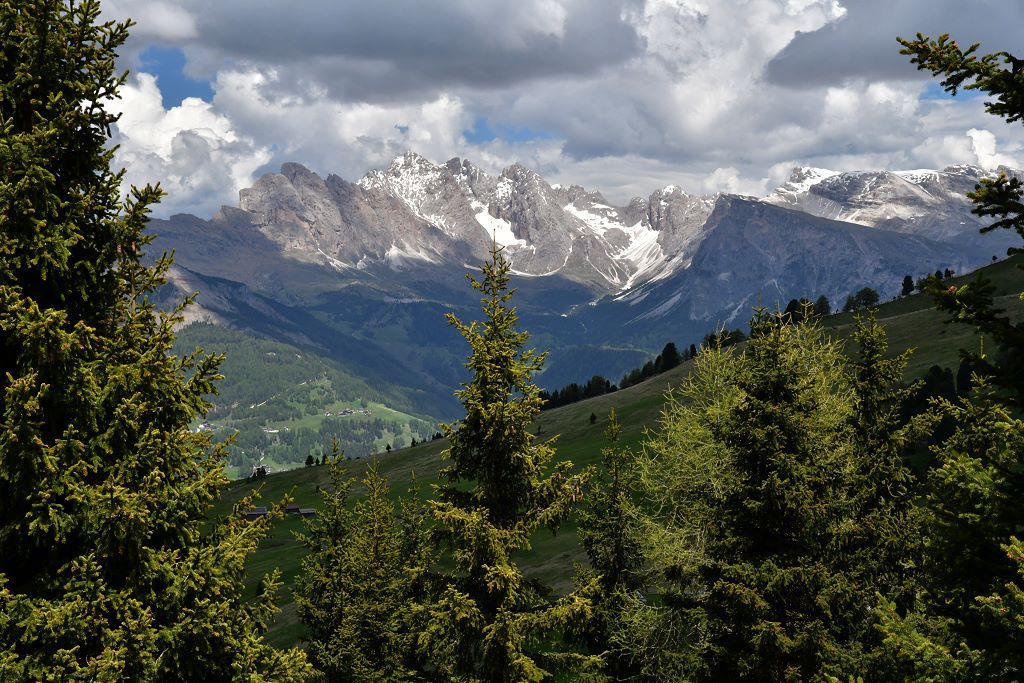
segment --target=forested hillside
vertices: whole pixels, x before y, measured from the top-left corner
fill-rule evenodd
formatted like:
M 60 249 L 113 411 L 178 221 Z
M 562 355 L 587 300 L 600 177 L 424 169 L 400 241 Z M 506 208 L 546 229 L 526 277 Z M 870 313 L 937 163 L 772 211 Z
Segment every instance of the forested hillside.
M 193 428 L 211 432 L 217 441 L 233 438 L 228 457 L 229 475 L 235 478 L 249 476 L 256 465 L 263 465 L 272 471 L 302 467 L 310 456 L 319 462 L 330 449 L 333 440 L 344 444 L 347 457 L 359 458 L 429 438 L 436 430 L 434 419 L 409 414 L 410 407 L 400 388 L 378 383 L 373 386 L 313 352 L 262 339 L 224 327 L 195 322 L 178 331 L 174 349 L 179 355 L 201 347 L 206 353 L 224 355 L 221 371 L 225 378 L 217 384 L 217 394 L 210 397 L 212 407 L 204 418 L 195 420 Z

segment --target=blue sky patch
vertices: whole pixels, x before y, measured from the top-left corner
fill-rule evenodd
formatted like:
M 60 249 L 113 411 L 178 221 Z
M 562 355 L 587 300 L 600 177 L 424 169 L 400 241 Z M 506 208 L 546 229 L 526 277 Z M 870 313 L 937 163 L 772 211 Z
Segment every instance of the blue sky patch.
M 556 138 L 555 134 L 551 131 L 523 126 L 501 125 L 492 125 L 490 121 L 484 117 L 477 117 L 474 121 L 473 128 L 463 131 L 463 135 L 466 141 L 472 144 L 479 144 L 489 142 L 498 139 L 508 142 L 515 143 L 536 140 L 546 140 Z
M 147 48 L 140 56 L 140 70 L 155 75 L 162 95 L 164 107 L 169 108 L 177 106 L 187 97 L 197 97 L 210 102 L 213 97 L 213 91 L 210 82 L 192 79 L 183 72 L 186 62 L 185 54 L 180 48 L 166 47 L 153 45 Z
M 950 94 L 946 92 L 938 81 L 930 82 L 920 98 L 926 100 L 945 100 L 954 99 Z M 971 100 L 984 96 L 984 94 L 976 90 L 966 90 L 962 88 L 957 91 L 956 99 L 963 100 Z

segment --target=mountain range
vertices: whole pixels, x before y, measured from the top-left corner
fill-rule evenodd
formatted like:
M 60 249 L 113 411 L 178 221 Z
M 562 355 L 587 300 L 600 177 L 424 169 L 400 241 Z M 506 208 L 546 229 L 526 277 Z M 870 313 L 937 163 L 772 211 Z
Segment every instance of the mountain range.
M 208 220 L 185 214 L 152 221 L 156 252 L 173 249 L 177 260 L 170 279 L 177 292 L 202 292 L 190 316 L 315 350 L 364 368 L 364 374 L 416 388 L 439 417 L 451 408 L 450 393 L 463 376 L 461 338 L 447 327 L 442 313 L 452 310 L 465 320 L 477 316 L 478 303 L 463 274 L 477 269 L 495 243 L 511 261 L 518 309 L 537 346 L 552 351 L 541 383 L 550 387 L 631 368 L 669 340 L 689 344 L 717 326 L 742 326 L 754 306 L 785 306 L 789 298 L 827 296 L 834 306 L 862 287 L 874 287 L 885 299 L 895 295 L 905 274 L 917 277 L 941 269 L 965 272 L 990 261 L 1017 241 L 1009 234 L 978 235 L 981 225 L 964 194 L 985 177 L 1016 170 L 953 166 L 940 170 L 839 172 L 797 167 L 787 182 L 763 198 L 725 194 L 694 196 L 671 185 L 617 207 L 596 191 L 550 184 L 536 172 L 516 163 L 495 176 L 458 157 L 438 165 L 410 151 L 353 183 L 332 174 L 324 178 L 293 162 L 240 191 L 238 207 L 224 207 Z

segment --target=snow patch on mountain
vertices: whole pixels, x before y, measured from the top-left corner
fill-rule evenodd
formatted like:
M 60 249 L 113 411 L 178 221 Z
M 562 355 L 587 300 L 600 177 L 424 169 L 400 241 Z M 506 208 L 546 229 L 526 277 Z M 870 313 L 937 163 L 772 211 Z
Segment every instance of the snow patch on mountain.
M 894 175 L 917 185 L 930 181 L 937 181 L 940 176 L 940 172 L 935 170 L 923 169 L 894 171 Z
M 435 214 L 419 214 L 420 216 L 434 227 L 438 228 L 448 236 L 454 238 L 458 238 L 458 233 L 451 225 L 448 218 L 444 216 Z
M 593 204 L 590 208 L 603 210 L 602 214 L 576 207 L 572 202 L 563 207 L 563 210 L 574 216 L 584 223 L 593 233 L 599 236 L 604 236 L 609 229 L 621 229 L 625 231 L 625 227 L 618 218 L 618 212 L 611 207 L 603 204 Z
M 498 203 L 506 207 L 514 191 L 514 181 L 510 178 L 502 176 L 497 183 L 495 190 L 495 198 Z
M 622 290 L 632 288 L 636 283 L 659 279 L 664 276 L 665 255 L 658 240 L 660 233 L 642 222 L 638 222 L 634 225 L 623 229 L 629 237 L 629 243 L 627 247 L 612 257 L 616 259 L 630 262 L 635 270 L 623 285 Z
M 407 264 L 412 261 L 421 261 L 431 263 L 437 262 L 436 255 L 432 255 L 421 249 L 414 248 L 404 244 L 400 246 L 393 243 L 387 251 L 384 258 L 394 267 L 400 267 Z
M 840 175 L 840 172 L 814 167 L 795 167 L 792 171 L 788 180 L 765 199 L 769 201 L 776 196 L 787 199 L 792 196 L 804 194 L 814 186 L 830 178 Z
M 516 237 L 509 221 L 491 216 L 486 205 L 474 200 L 471 205 L 476 212 L 475 219 L 486 231 L 488 238 L 492 238 L 499 246 L 526 246 L 527 242 Z

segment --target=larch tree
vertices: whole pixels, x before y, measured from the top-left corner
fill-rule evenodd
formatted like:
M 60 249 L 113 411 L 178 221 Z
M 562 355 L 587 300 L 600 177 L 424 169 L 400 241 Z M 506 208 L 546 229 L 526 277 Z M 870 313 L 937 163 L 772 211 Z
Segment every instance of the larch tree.
M 551 441 L 537 441 L 529 425 L 540 412 L 542 400 L 531 376 L 540 369 L 545 356 L 524 348 L 529 334 L 517 329 L 518 314 L 510 302 L 514 291 L 508 288 L 510 264 L 495 245 L 479 279 L 468 276 L 471 286 L 482 294 L 483 320 L 465 323 L 452 314 L 446 316 L 471 346 L 467 366 L 472 376 L 456 393 L 467 414 L 456 423 L 442 426 L 450 444 L 441 456 L 450 463 L 441 473 L 444 483 L 437 488 L 438 499 L 431 502 L 438 539 L 450 549 L 451 573 L 446 575 L 423 640 L 434 655 L 438 672 L 458 681 L 515 682 L 548 680 L 557 672 L 599 664 L 598 659 L 561 648 L 557 636 L 565 625 L 590 609 L 589 602 L 574 594 L 551 602 L 546 586 L 524 575 L 512 554 L 530 550 L 532 536 L 545 527 L 554 531 L 567 516 L 584 488 L 586 475 L 574 474 L 572 462 L 562 461 L 550 467 L 554 451 Z
M 706 671 L 707 617 L 693 598 L 702 591 L 699 570 L 708 560 L 709 531 L 716 522 L 717 508 L 738 482 L 731 451 L 719 440 L 717 429 L 742 398 L 737 385 L 739 366 L 735 347 L 709 345 L 693 358 L 693 369 L 678 388 L 669 391 L 657 428 L 644 443 L 637 462 L 641 507 L 640 522 L 644 540 L 644 553 L 649 563 L 648 591 L 662 596 L 658 602 L 638 602 L 623 617 L 619 645 L 629 653 L 630 661 L 638 666 L 640 680 L 663 681 L 695 680 Z
M 222 447 L 212 447 L 207 435 L 190 433 L 189 422 L 205 411 L 217 377 L 219 358 L 170 355 L 180 311 L 159 314 L 147 298 L 162 282 L 170 259 L 144 264 L 146 214 L 162 193 L 157 186 L 135 189 L 123 204 L 119 194 L 123 174 L 111 171 L 110 129 L 117 119 L 104 109 L 125 78 L 116 71 L 116 51 L 128 35 L 129 23 L 100 22 L 97 1 L 20 0 L 0 2 L 0 524 L 0 680 L 172 681 L 191 680 L 302 681 L 310 671 L 301 651 L 276 651 L 261 636 L 274 610 L 275 577 L 267 577 L 253 602 L 244 595 L 244 562 L 266 530 L 266 520 L 246 524 L 239 513 L 217 523 L 208 520 L 212 504 L 225 482 Z
M 853 432 L 854 396 L 845 363 L 835 342 L 829 341 L 811 321 L 790 325 L 786 315 L 759 311 L 752 320 L 750 338 L 742 353 L 711 347 L 698 356 L 693 373 L 669 400 L 658 430 L 646 444 L 641 468 L 650 532 L 649 550 L 654 568 L 661 574 L 662 604 L 639 610 L 650 614 L 649 650 L 671 674 L 651 671 L 656 680 L 802 680 L 861 673 L 859 626 L 875 601 L 859 584 L 841 545 L 855 512 L 852 503 L 857 486 Z M 657 640 L 675 634 L 672 641 Z

